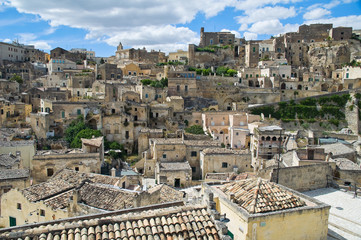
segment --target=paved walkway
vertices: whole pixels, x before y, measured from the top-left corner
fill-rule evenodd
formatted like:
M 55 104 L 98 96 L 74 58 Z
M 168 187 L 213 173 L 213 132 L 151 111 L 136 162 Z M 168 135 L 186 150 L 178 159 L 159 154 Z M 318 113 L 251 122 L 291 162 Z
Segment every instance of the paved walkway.
M 333 188 L 323 188 L 315 190 L 302 193 L 304 194 L 313 197 L 331 206 L 329 218 L 329 224 L 328 239 L 332 240 L 336 239 L 345 240 L 343 239 L 352 240 L 361 240 L 361 195 L 354 199 L 354 194 L 350 192 L 346 192 L 342 190 L 338 190 Z

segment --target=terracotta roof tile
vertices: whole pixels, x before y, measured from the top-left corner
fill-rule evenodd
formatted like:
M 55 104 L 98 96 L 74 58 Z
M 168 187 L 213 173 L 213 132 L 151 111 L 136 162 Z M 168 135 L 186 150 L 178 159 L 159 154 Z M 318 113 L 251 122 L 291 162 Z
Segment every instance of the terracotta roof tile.
M 228 195 L 234 195 L 234 202 L 252 214 L 254 213 L 258 213 L 275 211 L 293 208 L 305 206 L 305 202 L 303 201 L 288 190 L 282 188 L 274 183 L 268 181 L 260 178 L 258 179 L 251 179 L 234 182 L 219 187 L 219 189 Z

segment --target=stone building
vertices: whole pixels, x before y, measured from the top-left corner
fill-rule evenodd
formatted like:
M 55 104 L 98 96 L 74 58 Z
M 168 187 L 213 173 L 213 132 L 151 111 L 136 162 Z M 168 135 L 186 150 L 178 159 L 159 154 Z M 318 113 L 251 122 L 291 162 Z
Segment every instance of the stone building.
M 258 42 L 250 41 L 246 44 L 245 49 L 245 66 L 249 68 L 252 68 L 257 67 L 259 59 L 259 46 Z
M 102 141 L 100 141 L 100 138 L 95 139 L 82 139 L 82 149 L 65 149 L 57 150 L 37 151 L 36 155 L 33 157 L 32 164 L 32 176 L 35 182 L 43 182 L 53 176 L 54 174 L 62 169 L 67 168 L 84 173 L 100 173 L 100 168 L 102 163 L 104 159 L 104 147 Z
M 328 221 L 330 206 L 310 197 L 280 185 L 259 178 L 238 181 L 222 185 L 212 186 L 203 183 L 202 188 L 202 192 L 206 197 L 208 201 L 214 204 L 212 209 L 216 209 L 226 219 L 229 233 L 235 239 L 304 239 L 308 238 L 313 239 L 327 239 L 328 225 Z
M 248 124 L 254 122 L 259 121 L 260 117 L 258 116 L 240 112 L 225 112 L 219 111 L 217 112 L 210 112 L 202 113 L 203 130 L 211 135 L 213 139 L 218 141 L 228 147 L 234 149 L 241 149 L 248 148 L 250 139 L 250 132 L 248 128 Z
M 204 27 L 202 27 L 200 31 L 200 40 L 199 47 L 205 47 L 211 45 L 234 45 L 235 39 L 235 35 L 230 32 L 204 32 Z
M 78 67 L 76 67 L 76 63 L 67 59 L 56 58 L 52 58 L 47 65 L 49 73 L 49 75 L 62 72 L 66 70 L 74 70 Z
M 204 179 L 206 174 L 209 173 L 240 172 L 249 172 L 253 171 L 251 164 L 252 159 L 251 154 L 248 150 L 234 150 L 223 148 L 208 148 L 200 151 L 200 158 L 201 178 Z
M 25 51 L 26 53 L 24 46 L 18 43 L 14 42 L 12 44 L 3 42 L 1 42 L 0 45 L 0 59 L 1 61 L 5 60 L 10 61 L 17 61 L 22 62 L 26 60 Z
M 116 64 L 104 63 L 99 66 L 97 70 L 97 79 L 100 80 L 121 80 L 123 76 L 123 73 L 121 69 L 117 67 L 117 65 Z
M 133 49 L 135 48 L 127 49 L 123 49 L 123 47 L 122 43 L 119 43 L 116 53 L 115 58 L 116 62 L 124 63 L 126 62 L 151 63 L 155 64 L 168 61 L 167 60 L 165 53 L 158 51 L 151 50 L 149 53 L 145 48 L 141 49 Z
M 121 68 L 124 75 L 125 76 L 150 76 L 151 72 L 151 69 L 145 69 L 141 68 L 140 64 L 130 63 L 125 65 Z
M 162 175 L 162 168 L 167 174 L 167 182 L 173 186 L 176 182 L 174 176 L 177 168 L 173 167 L 179 165 L 180 169 L 178 175 L 181 175 L 177 183 L 183 186 L 188 186 L 192 179 L 196 180 L 201 178 L 200 153 L 203 149 L 210 148 L 219 148 L 220 144 L 214 141 L 198 140 L 185 140 L 183 135 L 179 138 L 149 138 L 149 149 L 143 153 L 143 157 L 144 165 L 137 169 L 142 172 L 145 177 L 154 178 L 158 175 Z
M 3 216 L 0 220 L 2 226 L 9 226 L 16 221 L 16 225 L 26 224 L 61 219 L 68 217 L 79 216 L 97 213 L 103 213 L 116 210 L 125 209 L 161 203 L 165 203 L 183 200 L 183 193 L 165 185 L 159 185 L 144 191 L 131 190 L 134 186 L 129 184 L 127 177 L 117 177 L 97 174 L 77 172 L 73 170 L 63 169 L 47 181 L 42 183 L 31 186 L 22 190 L 15 189 L 7 193 L 2 201 Z M 11 199 L 16 199 L 16 201 L 8 201 Z
M 13 140 L 8 141 L 6 140 L 4 141 L 0 141 L 0 154 L 10 154 L 19 155 L 21 159 L 21 168 L 31 169 L 32 167 L 32 160 L 34 156 L 36 151 L 36 147 L 35 142 L 34 140 L 21 140 L 17 141 Z
M 199 96 L 199 94 L 197 86 L 197 77 L 195 72 L 170 72 L 168 75 L 168 96 L 177 96 L 190 97 L 194 97 Z
M 334 40 L 338 41 L 347 40 L 351 38 L 352 36 L 352 27 L 338 27 L 330 29 L 329 36 Z
M 75 52 L 70 52 L 66 50 L 59 47 L 56 48 L 51 50 L 50 53 L 50 58 L 53 59 L 66 59 L 73 62 L 77 63 L 77 62 L 81 61 L 81 62 L 86 59 L 86 55 L 85 53 Z
M 0 98 L 0 125 L 3 127 L 22 127 L 26 125 L 26 118 L 30 116 L 30 114 L 32 111 L 32 106 L 28 104 L 25 104 L 21 102 L 11 102 Z
M 178 62 L 187 63 L 188 61 L 188 51 L 178 50 L 176 51 L 178 52 L 169 52 L 168 59 L 169 62 Z
M 213 220 L 214 218 L 207 210 L 206 205 L 202 204 L 190 205 L 185 205 L 180 201 L 171 203 L 157 204 L 150 207 L 148 206 L 103 213 L 67 219 L 63 219 L 50 223 L 41 223 L 21 226 L 15 230 L 11 228 L 0 229 L 0 237 L 5 240 L 10 239 L 12 235 L 16 232 L 18 239 L 26 239 L 30 230 L 35 239 L 40 237 L 57 239 L 63 238 L 70 239 L 75 236 L 91 239 L 98 237 L 115 238 L 147 238 L 164 239 L 169 238 L 186 239 L 190 239 L 198 237 L 205 239 L 223 239 L 228 240 L 232 239 L 227 234 L 227 227 L 220 228 L 219 225 L 223 226 L 219 220 Z M 67 226 L 65 229 L 59 226 Z M 143 215 L 146 211 L 147 215 Z M 57 223 L 54 227 L 53 223 Z M 79 226 L 83 226 L 80 230 Z M 157 230 L 162 228 L 162 231 Z
M 5 94 L 15 94 L 19 93 L 19 83 L 15 81 L 12 81 L 4 79 L 0 79 L 0 94 L 4 95 Z
M 284 129 L 278 126 L 261 126 L 253 129 L 253 133 L 251 130 L 251 140 L 250 149 L 252 153 L 252 166 L 257 170 L 263 168 L 263 162 L 272 159 L 275 155 L 280 153 L 282 151 L 282 147 L 285 139 L 284 133 Z
M 28 187 L 30 184 L 30 174 L 29 169 L 24 169 L 22 162 L 21 164 L 20 152 L 16 152 L 14 156 L 12 153 L 6 154 L 0 154 L 0 201 L 3 194 L 6 193 L 12 189 L 16 188 L 21 189 Z M 0 204 L 0 216 L 1 214 L 1 202 Z

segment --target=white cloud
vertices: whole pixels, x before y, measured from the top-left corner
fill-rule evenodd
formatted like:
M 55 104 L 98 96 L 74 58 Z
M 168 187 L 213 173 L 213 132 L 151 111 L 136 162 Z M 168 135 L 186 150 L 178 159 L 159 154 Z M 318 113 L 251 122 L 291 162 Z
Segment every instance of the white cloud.
M 28 42 L 36 39 L 38 37 L 35 34 L 31 33 L 18 33 L 17 35 L 19 38 L 19 42 Z
M 26 45 L 35 45 L 33 46 L 37 49 L 46 50 L 50 50 L 51 48 L 51 47 L 47 41 L 37 39 L 37 35 L 36 35 L 32 33 L 19 33 L 15 35 L 19 36 L 18 37 L 19 42 Z
M 303 0 L 244 0 L 242 1 L 236 1 L 234 4 L 235 8 L 239 10 L 250 10 L 259 8 L 264 6 L 271 5 L 275 6 L 277 4 L 288 4 L 297 2 L 301 2 Z
M 253 24 L 248 30 L 250 32 L 261 34 L 267 34 L 276 35 L 282 33 L 296 31 L 298 27 L 298 24 L 289 24 L 283 25 L 278 19 L 274 19 L 272 20 L 260 21 Z
M 305 24 L 324 23 L 333 23 L 333 26 L 336 27 L 342 26 L 345 27 L 351 27 L 354 29 L 361 29 L 361 15 L 349 15 L 351 16 L 338 17 L 332 18 L 316 19 L 308 21 L 305 22 Z
M 285 19 L 296 16 L 296 12 L 294 7 L 287 8 L 278 6 L 274 6 L 276 7 L 266 7 L 253 10 L 246 10 L 245 13 L 246 16 L 240 16 L 236 18 L 239 24 L 248 24 L 257 22 L 262 21 L 278 19 Z
M 235 35 L 236 38 L 241 38 L 241 34 L 237 31 L 233 30 L 223 29 L 219 32 L 230 32 Z
M 4 39 L 2 39 L 1 42 L 10 43 L 12 42 L 12 40 L 8 38 Z
M 330 3 L 323 5 L 324 8 L 329 9 L 333 8 L 339 5 L 341 2 L 337 0 L 333 0 L 335 1 L 331 1 Z
M 49 45 L 46 41 L 42 41 L 40 40 L 38 41 L 28 42 L 27 45 L 34 45 L 36 49 L 46 50 L 50 50 L 52 49 L 51 45 Z
M 330 11 L 323 8 L 316 8 L 312 10 L 307 12 L 303 15 L 303 18 L 307 20 L 318 19 L 319 19 L 332 13 Z
M 208 18 L 215 16 L 227 6 L 234 6 L 237 0 L 226 0 L 222 1 L 214 0 L 199 0 L 195 1 L 191 0 L 175 1 L 153 0 L 154 1 L 144 0 L 125 1 L 113 0 L 102 1 L 94 0 L 60 1 L 47 0 L 8 0 L 10 4 L 20 12 L 34 14 L 43 20 L 48 21 L 51 28 L 48 33 L 58 26 L 64 25 L 76 28 L 86 29 L 88 32 L 85 39 L 95 39 L 99 41 L 103 41 L 113 46 L 123 41 L 127 46 L 136 46 L 140 45 L 157 47 L 163 45 L 169 46 L 175 43 L 183 45 L 194 42 L 194 38 L 197 34 L 188 28 L 182 27 L 175 27 L 174 24 L 186 24 L 191 22 L 198 13 L 202 13 Z M 198 38 L 196 43 L 200 42 Z
M 241 24 L 241 27 L 240 25 L 239 31 L 244 31 L 248 29 L 248 24 Z
M 246 40 L 257 40 L 258 36 L 256 33 L 246 32 L 244 32 L 244 36 Z

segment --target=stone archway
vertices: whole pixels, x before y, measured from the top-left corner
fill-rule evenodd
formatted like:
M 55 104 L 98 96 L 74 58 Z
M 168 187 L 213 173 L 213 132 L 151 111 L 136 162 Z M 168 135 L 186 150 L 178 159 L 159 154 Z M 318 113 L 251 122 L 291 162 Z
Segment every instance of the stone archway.
M 97 121 L 93 118 L 88 121 L 88 125 L 89 125 L 91 129 L 97 130 Z
M 286 89 L 286 84 L 284 83 L 281 84 L 281 89 Z
M 321 91 L 328 91 L 328 85 L 325 83 L 321 85 Z

